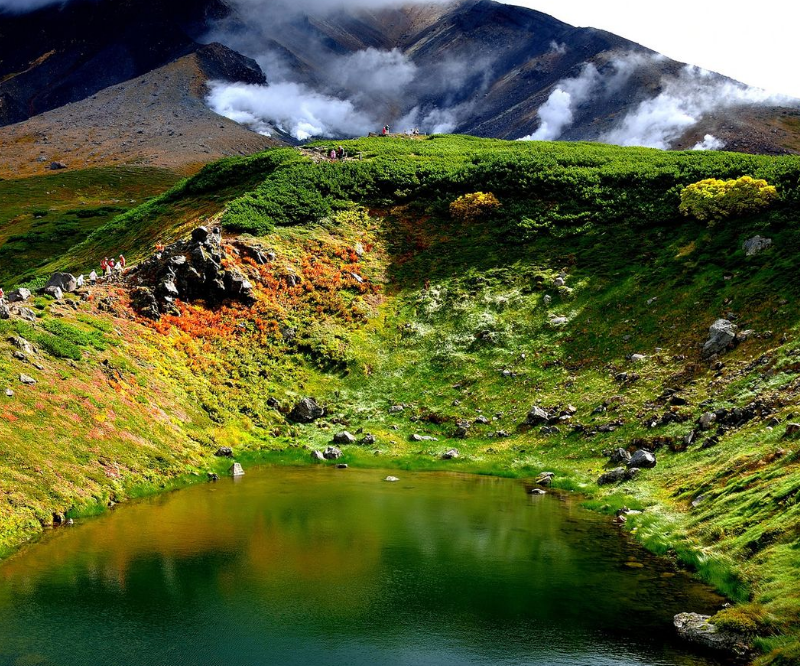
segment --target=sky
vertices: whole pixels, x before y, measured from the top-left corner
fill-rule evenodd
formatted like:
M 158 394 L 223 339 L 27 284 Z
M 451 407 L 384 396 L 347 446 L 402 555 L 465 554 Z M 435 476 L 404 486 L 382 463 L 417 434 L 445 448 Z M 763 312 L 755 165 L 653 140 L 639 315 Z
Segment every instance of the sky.
M 796 0 L 729 0 L 723 3 L 698 0 L 671 0 L 667 2 L 648 0 L 505 0 L 510 4 L 525 6 L 548 14 L 576 26 L 601 28 L 634 41 L 676 60 L 700 66 L 772 92 L 800 97 L 800 40 L 797 32 L 800 25 L 800 3 Z

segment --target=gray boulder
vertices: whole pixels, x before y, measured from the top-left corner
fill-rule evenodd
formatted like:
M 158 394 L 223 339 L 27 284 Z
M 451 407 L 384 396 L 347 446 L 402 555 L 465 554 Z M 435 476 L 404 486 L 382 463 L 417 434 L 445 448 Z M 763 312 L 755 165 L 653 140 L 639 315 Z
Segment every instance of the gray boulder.
M 424 435 L 420 435 L 415 433 L 411 435 L 410 440 L 415 442 L 419 442 L 438 441 L 438 438 Z
M 294 405 L 288 416 L 289 420 L 295 423 L 310 423 L 322 417 L 325 413 L 323 408 L 312 398 L 308 397 L 302 399 Z
M 201 243 L 205 242 L 208 238 L 209 234 L 208 228 L 204 226 L 199 226 L 192 231 L 191 236 L 192 241 L 196 242 Z
M 627 463 L 628 469 L 637 468 L 642 468 L 651 469 L 657 466 L 657 462 L 655 456 L 646 450 L 640 449 L 635 452 Z
M 339 458 L 343 455 L 341 450 L 336 447 L 328 446 L 322 453 L 323 457 L 327 460 L 334 460 Z
M 525 423 L 532 426 L 538 425 L 546 423 L 550 420 L 550 415 L 547 411 L 537 406 L 535 406 L 528 412 Z
M 21 318 L 34 323 L 37 319 L 36 315 L 34 311 L 29 308 L 21 307 L 18 309 L 18 313 Z
M 681 613 L 674 616 L 674 625 L 679 636 L 683 639 L 710 649 L 734 654 L 740 657 L 745 657 L 750 653 L 750 649 L 742 636 L 733 632 L 720 629 L 710 621 L 710 616 L 693 613 Z
M 631 454 L 625 449 L 620 447 L 614 450 L 611 454 L 609 460 L 610 464 L 617 464 L 621 463 L 626 464 L 631 460 Z
M 229 473 L 234 477 L 239 477 L 244 475 L 245 473 L 241 464 L 235 461 L 229 469 Z
M 400 479 L 397 477 L 393 476 L 389 475 L 391 476 L 387 476 L 385 479 L 386 482 L 398 482 Z
M 345 445 L 356 444 L 356 438 L 352 434 L 347 431 L 343 431 L 335 434 L 332 441 L 336 444 Z
M 454 448 L 447 451 L 442 455 L 442 459 L 446 460 L 455 459 L 459 457 L 459 450 Z
M 62 170 L 67 168 L 67 165 L 63 162 L 59 161 L 55 161 L 50 163 L 49 168 L 51 171 Z
M 375 445 L 378 439 L 372 434 L 367 433 L 363 437 L 361 441 L 361 445 Z
M 738 327 L 730 321 L 725 319 L 719 319 L 713 323 L 709 329 L 709 336 L 703 347 L 702 353 L 705 358 L 722 352 L 735 340 Z
M 312 461 L 323 461 L 324 457 L 322 452 L 317 450 L 313 450 L 315 451 L 312 451 L 311 456 Z
M 715 412 L 707 412 L 702 414 L 698 422 L 701 430 L 706 431 L 711 429 L 717 418 Z
M 63 293 L 60 287 L 54 286 L 44 287 L 43 293 L 52 297 L 56 300 L 61 300 L 63 297 Z
M 757 235 L 743 242 L 742 249 L 746 252 L 746 256 L 753 256 L 763 251 L 772 246 L 773 242 L 772 239 Z
M 51 277 L 46 284 L 44 288 L 53 287 L 59 287 L 63 293 L 70 293 L 76 291 L 77 287 L 77 279 L 72 274 L 56 272 Z
M 226 457 L 230 458 L 233 457 L 233 451 L 231 447 L 221 447 L 217 449 L 214 455 L 218 457 Z
M 12 336 L 8 338 L 9 342 L 20 351 L 27 355 L 31 355 L 35 354 L 35 348 L 29 341 L 24 338 L 20 336 Z
M 535 481 L 536 485 L 546 486 L 550 486 L 555 475 L 554 473 L 550 472 L 543 472 L 538 475 Z
M 32 294 L 30 290 L 25 288 L 20 288 L 10 292 L 7 297 L 9 303 L 21 302 L 25 302 L 31 298 Z
M 597 483 L 599 486 L 608 485 L 612 485 L 620 483 L 624 481 L 631 480 L 638 474 L 639 470 L 638 468 L 633 468 L 627 469 L 623 467 L 618 467 L 602 475 L 598 478 Z
M 37 383 L 37 381 L 33 378 L 25 374 L 20 374 L 20 381 L 22 384 L 29 385 L 33 385 Z
M 9 307 L 2 301 L 0 301 L 0 320 L 4 320 L 9 319 L 11 315 Z

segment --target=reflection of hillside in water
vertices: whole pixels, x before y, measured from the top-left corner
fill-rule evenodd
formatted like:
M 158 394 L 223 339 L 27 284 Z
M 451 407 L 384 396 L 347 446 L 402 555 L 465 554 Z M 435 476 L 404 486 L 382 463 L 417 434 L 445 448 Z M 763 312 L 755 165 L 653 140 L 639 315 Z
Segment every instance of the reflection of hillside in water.
M 109 620 L 135 633 L 161 632 L 164 623 L 190 634 L 206 622 L 252 624 L 267 634 L 285 637 L 294 632 L 379 639 L 439 636 L 442 641 L 477 642 L 489 650 L 490 634 L 513 632 L 519 649 L 531 649 L 530 641 L 556 630 L 572 634 L 576 651 L 582 643 L 580 633 L 615 630 L 636 614 L 638 627 L 664 627 L 675 611 L 710 608 L 717 600 L 703 588 L 683 577 L 664 579 L 662 567 L 628 544 L 604 519 L 583 511 L 569 498 L 526 496 L 522 484 L 497 478 L 403 473 L 400 484 L 383 483 L 378 471 L 338 471 L 328 469 L 251 471 L 242 481 L 197 487 L 119 509 L 114 513 L 53 535 L 0 567 L 0 639 L 38 636 L 37 626 L 65 616 L 77 628 Z M 623 564 L 634 555 L 647 564 L 645 569 L 631 569 Z

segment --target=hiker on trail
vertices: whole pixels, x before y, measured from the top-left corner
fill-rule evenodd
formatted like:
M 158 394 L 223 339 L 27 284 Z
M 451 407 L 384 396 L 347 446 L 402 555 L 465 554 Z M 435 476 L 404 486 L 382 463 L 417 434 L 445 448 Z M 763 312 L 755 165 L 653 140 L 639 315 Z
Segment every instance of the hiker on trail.
M 345 156 L 344 149 L 341 145 L 337 147 L 336 152 L 336 158 L 343 161 Z
M 84 279 L 84 275 L 80 274 L 77 279 L 76 282 L 76 287 L 81 289 L 84 285 L 85 280 Z
M 0 302 L 4 301 L 5 295 L 4 291 L 1 287 L 0 290 Z
M 126 267 L 126 261 L 125 257 L 121 254 L 119 256 L 118 265 L 121 271 L 122 270 Z
M 92 270 L 89 276 L 89 279 L 92 286 L 96 285 L 96 283 L 98 278 L 97 274 L 95 270 Z
M 101 273 L 105 273 L 108 265 L 108 259 L 107 257 L 102 260 L 100 265 L 101 269 Z
M 382 136 L 386 136 L 388 132 L 388 125 L 385 125 L 382 130 Z
M 114 268 L 114 260 L 112 259 L 113 260 L 108 260 L 106 263 L 105 271 L 105 275 L 106 277 L 110 277 Z
M 336 160 L 336 150 L 332 148 L 330 151 L 329 156 L 329 157 L 332 161 Z

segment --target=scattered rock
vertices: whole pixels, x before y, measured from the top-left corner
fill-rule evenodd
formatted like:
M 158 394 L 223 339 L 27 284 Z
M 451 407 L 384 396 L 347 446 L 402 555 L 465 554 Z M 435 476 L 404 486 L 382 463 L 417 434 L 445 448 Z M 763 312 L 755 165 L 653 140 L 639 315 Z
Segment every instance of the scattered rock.
M 529 491 L 529 494 L 534 495 L 540 496 L 546 494 L 546 491 L 543 490 L 539 488 L 534 488 Z
M 280 410 L 281 406 L 280 402 L 275 398 L 274 397 L 270 397 L 266 402 L 267 406 L 271 408 L 276 410 Z
M 392 414 L 397 414 L 403 412 L 405 408 L 403 405 L 398 404 L 396 405 L 392 405 L 389 409 L 389 413 Z
M 701 430 L 706 431 L 711 429 L 713 425 L 717 418 L 715 412 L 707 412 L 702 414 L 698 421 L 698 424 Z
M 541 472 L 535 480 L 535 484 L 543 486 L 550 486 L 555 475 L 554 473 L 550 472 Z
M 14 392 L 12 389 L 8 388 L 5 391 L 5 395 L 8 397 L 12 397 L 14 396 Z
M 221 447 L 217 449 L 214 455 L 218 457 L 227 457 L 229 458 L 233 457 L 233 452 L 232 448 L 228 447 Z
M 339 469 L 346 469 L 348 468 L 348 464 L 342 463 L 338 463 L 340 464 L 336 464 L 336 468 Z
M 533 426 L 547 423 L 551 417 L 549 413 L 540 407 L 535 406 L 527 413 L 525 424 Z
M 597 482 L 598 486 L 617 484 L 628 480 L 632 480 L 638 474 L 639 470 L 638 468 L 633 468 L 627 469 L 622 466 L 603 474 L 598 478 Z
M 641 363 L 647 360 L 647 356 L 640 354 L 633 354 L 630 358 L 631 362 L 636 363 Z
M 442 455 L 442 459 L 446 460 L 455 459 L 459 457 L 459 453 L 458 449 L 453 448 L 448 450 Z
M 563 278 L 559 276 L 560 277 L 556 277 L 553 281 L 553 286 L 558 287 L 562 287 L 566 284 Z
M 695 498 L 691 503 L 691 507 L 695 508 L 699 506 L 705 502 L 708 498 L 708 494 L 703 494 Z
M 18 350 L 15 350 L 12 354 L 12 356 L 16 359 L 24 362 L 27 361 L 27 356 L 22 352 Z
M 755 335 L 755 331 L 751 329 L 746 330 L 737 332 L 735 338 L 736 343 L 741 343 L 746 341 Z
M 11 314 L 10 310 L 6 303 L 0 300 L 0 320 L 6 320 L 10 318 Z
M 324 416 L 324 410 L 313 398 L 307 397 L 299 400 L 292 409 L 288 416 L 289 420 L 295 423 L 310 423 Z
M 631 455 L 626 449 L 619 447 L 621 448 L 617 448 L 610 454 L 609 463 L 614 464 L 621 464 L 619 463 L 627 464 L 631 459 Z
M 31 298 L 32 294 L 30 290 L 25 288 L 20 288 L 10 292 L 7 296 L 8 303 L 25 302 Z
M 67 169 L 67 165 L 63 162 L 59 161 L 50 162 L 49 169 L 53 171 Z
M 786 428 L 785 437 L 793 437 L 800 433 L 800 423 L 789 423 Z
M 36 315 L 34 311 L 28 308 L 21 307 L 18 309 L 18 313 L 21 318 L 30 322 L 35 322 L 37 319 Z
M 552 298 L 553 297 L 548 294 L 543 297 L 543 302 L 545 306 L 549 306 L 552 302 Z
M 550 325 L 555 327 L 559 327 L 568 324 L 568 318 L 563 316 L 553 316 L 549 321 Z
M 398 477 L 392 476 L 387 476 L 384 480 L 387 482 L 398 482 L 400 479 Z
M 335 434 L 333 438 L 333 443 L 341 445 L 350 445 L 356 443 L 356 438 L 352 434 L 347 431 L 342 431 Z
M 720 629 L 710 622 L 710 616 L 693 613 L 681 613 L 674 616 L 674 625 L 680 637 L 690 642 L 698 644 L 710 649 L 722 651 L 734 654 L 740 658 L 749 655 L 750 649 L 742 636 L 733 632 Z
M 468 422 L 460 422 L 457 427 L 453 435 L 454 438 L 464 439 L 468 436 L 470 425 Z
M 328 446 L 322 453 L 324 459 L 329 460 L 335 460 L 342 457 L 342 451 L 336 447 Z
M 312 461 L 321 461 L 325 459 L 323 454 L 320 450 L 315 450 L 311 452 L 311 457 Z
M 52 525 L 60 525 L 65 524 L 66 520 L 65 513 L 55 512 L 52 515 Z
M 20 382 L 26 385 L 33 385 L 37 383 L 37 381 L 33 378 L 25 374 L 20 374 Z
M 244 475 L 245 473 L 241 464 L 236 461 L 229 469 L 229 473 L 234 477 L 239 477 Z
M 745 241 L 744 242 L 742 248 L 748 257 L 756 255 L 772 246 L 773 242 L 772 239 L 757 235 Z
M 722 352 L 728 348 L 735 340 L 736 336 L 737 326 L 727 319 L 718 319 L 709 327 L 709 337 L 703 346 L 702 353 L 704 357 L 709 357 Z
M 657 463 L 656 457 L 651 453 L 642 449 L 638 449 L 631 457 L 627 464 L 628 468 L 642 468 L 651 469 L 656 467 Z
M 488 425 L 492 422 L 486 417 L 482 415 L 479 415 L 474 421 L 474 423 L 482 425 Z
M 375 445 L 378 439 L 372 434 L 366 433 L 362 438 L 360 443 L 363 445 Z
M 410 441 L 421 442 L 425 441 L 428 442 L 434 441 L 432 442 L 438 441 L 438 438 L 430 436 L 420 435 L 415 433 L 410 436 Z
M 209 481 L 212 482 L 217 482 L 219 479 L 219 475 L 213 472 L 209 472 L 207 475 Z
M 52 297 L 56 300 L 61 300 L 63 297 L 63 292 L 59 287 L 55 286 L 47 287 L 43 288 L 43 293 Z
M 64 293 L 71 293 L 77 290 L 77 281 L 73 274 L 56 272 L 51 277 L 45 285 L 45 289 L 53 287 L 57 287 Z

